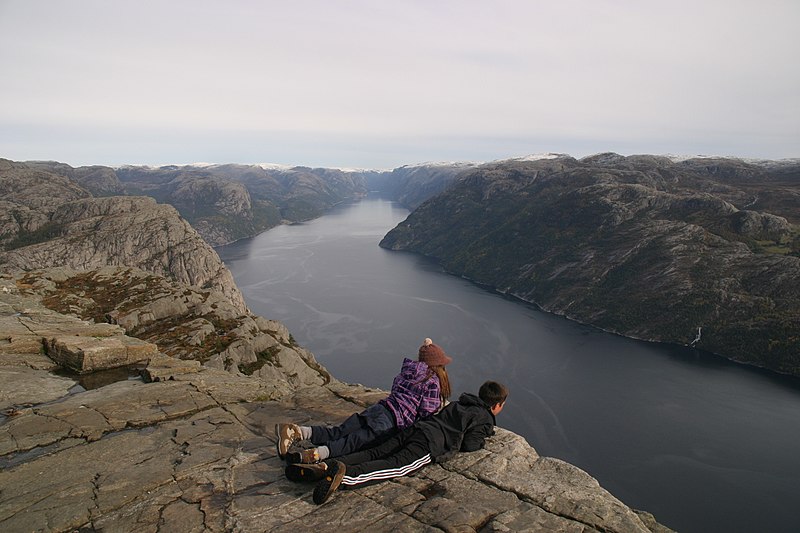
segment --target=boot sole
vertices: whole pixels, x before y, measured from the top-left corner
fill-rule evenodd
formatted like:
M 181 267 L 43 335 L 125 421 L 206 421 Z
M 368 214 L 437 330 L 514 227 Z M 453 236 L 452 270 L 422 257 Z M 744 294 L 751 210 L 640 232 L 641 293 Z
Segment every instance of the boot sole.
M 285 471 L 285 475 L 290 481 L 299 482 L 305 482 L 318 481 L 324 478 L 327 472 L 327 471 L 323 463 L 311 465 L 305 464 L 291 464 L 286 466 Z
M 325 478 L 316 485 L 313 494 L 313 500 L 315 504 L 320 505 L 326 502 L 338 488 L 345 474 L 346 468 L 344 464 L 338 461 L 334 461 L 329 467 Z

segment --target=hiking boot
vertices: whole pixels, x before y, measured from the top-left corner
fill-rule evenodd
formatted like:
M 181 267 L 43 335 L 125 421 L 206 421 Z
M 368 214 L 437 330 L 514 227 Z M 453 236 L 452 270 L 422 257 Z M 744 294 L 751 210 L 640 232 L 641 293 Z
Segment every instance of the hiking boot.
M 295 424 L 276 424 L 275 429 L 277 440 L 277 453 L 282 460 L 286 455 L 290 447 L 296 442 L 302 440 L 302 436 L 300 428 Z
M 346 470 L 345 464 L 335 460 L 330 462 L 324 478 L 316 486 L 313 492 L 313 500 L 315 504 L 320 505 L 326 502 L 339 487 Z
M 286 466 L 285 470 L 285 474 L 288 479 L 295 482 L 318 481 L 324 478 L 326 474 L 327 467 L 326 463 L 317 463 L 313 464 L 291 464 Z
M 286 461 L 291 464 L 311 464 L 320 462 L 320 457 L 317 448 L 311 448 L 295 451 L 293 451 L 286 454 Z

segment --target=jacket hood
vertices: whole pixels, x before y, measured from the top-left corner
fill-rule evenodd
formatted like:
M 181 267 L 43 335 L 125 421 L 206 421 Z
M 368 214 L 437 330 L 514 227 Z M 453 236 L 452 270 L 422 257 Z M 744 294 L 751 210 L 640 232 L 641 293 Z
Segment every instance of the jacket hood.
M 427 376 L 429 368 L 428 365 L 423 362 L 412 360 L 405 357 L 401 369 L 401 374 L 404 379 L 416 382 L 423 379 Z
M 458 403 L 465 406 L 479 406 L 484 408 L 488 411 L 492 418 L 493 424 L 496 425 L 496 419 L 495 415 L 491 411 L 491 407 L 476 395 L 471 393 L 463 393 L 459 396 Z
M 480 406 L 489 409 L 488 405 L 476 395 L 471 393 L 463 393 L 459 396 L 458 403 L 469 406 L 474 405 Z

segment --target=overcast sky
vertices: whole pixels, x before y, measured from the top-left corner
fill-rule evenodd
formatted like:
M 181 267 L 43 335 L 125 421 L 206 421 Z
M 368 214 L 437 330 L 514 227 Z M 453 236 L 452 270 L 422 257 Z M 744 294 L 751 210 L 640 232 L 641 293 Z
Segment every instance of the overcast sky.
M 547 152 L 561 152 L 580 157 L 598 152 L 725 155 L 766 158 L 800 157 L 800 1 L 492 0 L 349 0 L 212 1 L 0 0 L 0 157 L 16 160 L 49 159 L 71 164 L 274 163 L 318 166 L 389 168 L 428 161 L 484 161 Z

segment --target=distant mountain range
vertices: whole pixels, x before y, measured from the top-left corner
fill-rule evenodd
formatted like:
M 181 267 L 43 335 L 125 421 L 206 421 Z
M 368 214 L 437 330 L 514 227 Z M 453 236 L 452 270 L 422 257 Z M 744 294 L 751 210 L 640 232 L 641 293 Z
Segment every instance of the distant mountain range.
M 368 191 L 365 174 L 331 169 L 299 167 L 287 168 L 266 165 L 210 164 L 154 167 L 146 166 L 124 166 L 116 168 L 96 166 L 74 168 L 58 162 L 26 162 L 28 167 L 68 178 L 95 196 L 128 195 L 153 197 L 159 202 L 172 205 L 198 232 L 213 247 L 254 235 L 280 224 L 298 222 L 315 218 L 337 203 L 363 195 Z

